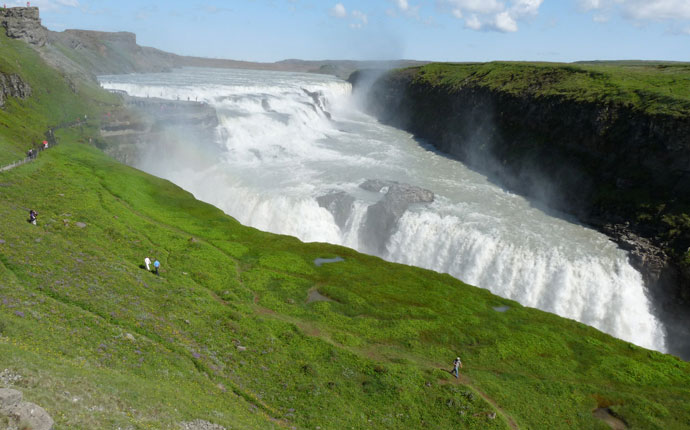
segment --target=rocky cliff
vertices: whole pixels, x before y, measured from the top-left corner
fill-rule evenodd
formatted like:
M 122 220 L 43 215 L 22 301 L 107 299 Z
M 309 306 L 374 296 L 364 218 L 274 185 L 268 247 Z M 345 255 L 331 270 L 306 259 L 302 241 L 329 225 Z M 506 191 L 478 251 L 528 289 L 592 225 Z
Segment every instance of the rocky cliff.
M 558 94 L 552 86 L 545 90 L 553 74 L 524 78 L 520 73 L 535 73 L 534 69 L 515 68 L 504 81 L 490 80 L 491 71 L 482 70 L 480 77 L 475 70 L 454 81 L 447 70 L 434 79 L 425 78 L 425 67 L 391 72 L 376 80 L 367 96 L 367 109 L 383 122 L 408 130 L 444 152 L 465 162 L 507 188 L 524 194 L 550 208 L 576 215 L 581 220 L 603 231 L 630 253 L 632 263 L 641 270 L 648 284 L 661 296 L 674 298 L 667 307 L 690 301 L 690 279 L 687 262 L 690 243 L 690 219 L 687 215 L 690 204 L 690 116 L 617 101 L 602 95 L 588 101 L 582 96 Z M 350 76 L 356 91 L 367 82 L 367 72 L 359 72 Z M 516 91 L 513 82 L 524 79 L 525 85 Z M 612 94 L 623 89 L 611 87 Z
M 31 95 L 31 87 L 21 79 L 20 75 L 14 74 L 5 74 L 0 71 L 0 109 L 4 108 L 7 97 L 14 97 L 24 99 Z
M 41 24 L 38 7 L 15 7 L 13 8 L 4 8 L 0 9 L 0 25 L 4 28 L 6 33 L 9 37 L 23 40 L 33 45 L 42 46 L 46 44 L 47 38 L 47 31 Z

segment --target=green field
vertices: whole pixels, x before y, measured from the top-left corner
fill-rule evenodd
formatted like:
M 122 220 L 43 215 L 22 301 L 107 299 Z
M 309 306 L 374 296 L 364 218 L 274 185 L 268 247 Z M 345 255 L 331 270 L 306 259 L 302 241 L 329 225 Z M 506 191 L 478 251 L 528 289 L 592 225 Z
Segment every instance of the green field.
M 580 102 L 609 103 L 627 107 L 650 114 L 662 114 L 674 116 L 690 116 L 690 63 L 659 63 L 627 62 L 575 63 L 569 64 L 551 63 L 492 62 L 471 64 L 434 63 L 422 67 L 409 69 L 409 73 L 414 73 L 416 81 L 458 90 L 466 86 L 479 86 L 523 96 L 538 97 L 556 96 Z
M 20 388 L 26 399 L 44 407 L 56 421 L 56 429 L 171 429 L 183 422 L 201 418 L 233 429 L 297 428 L 302 429 L 494 429 L 608 429 L 592 412 L 606 406 L 634 429 L 686 429 L 690 422 L 690 365 L 674 357 L 636 347 L 584 325 L 517 304 L 442 274 L 387 262 L 334 245 L 310 244 L 248 228 L 170 183 L 117 163 L 86 142 L 96 133 L 97 120 L 57 132 L 61 144 L 41 154 L 37 161 L 0 174 L 0 386 Z M 96 120 L 117 101 L 87 85 L 75 92 L 21 43 L 1 38 L 0 52 L 36 91 L 28 101 L 14 100 L 0 115 L 0 154 L 23 150 L 23 136 L 41 136 L 47 127 L 83 113 Z M 465 364 L 460 381 L 448 374 L 453 358 L 460 353 Z M 146 255 L 162 261 L 160 277 L 141 268 Z M 317 267 L 313 259 L 337 256 L 346 261 Z M 29 208 L 39 211 L 38 226 L 26 223 Z M 509 306 L 507 312 L 496 312 L 496 306 Z

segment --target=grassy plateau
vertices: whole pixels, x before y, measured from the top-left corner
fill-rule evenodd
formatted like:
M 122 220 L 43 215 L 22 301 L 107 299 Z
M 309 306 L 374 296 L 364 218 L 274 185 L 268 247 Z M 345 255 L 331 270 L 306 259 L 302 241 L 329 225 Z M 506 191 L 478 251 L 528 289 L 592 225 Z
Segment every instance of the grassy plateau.
M 576 63 L 570 64 L 550 63 L 492 62 L 473 64 L 434 63 L 417 68 L 408 69 L 422 82 L 458 89 L 468 85 L 478 85 L 508 93 L 541 97 L 558 96 L 567 99 L 583 102 L 610 103 L 624 106 L 650 114 L 662 114 L 674 116 L 690 116 L 690 63 L 603 62 L 599 63 Z
M 443 274 L 387 262 L 345 248 L 261 232 L 245 226 L 174 185 L 113 161 L 87 142 L 97 138 L 97 120 L 56 132 L 61 144 L 41 154 L 37 161 L 0 174 L 0 387 L 20 388 L 26 399 L 44 407 L 56 421 L 55 429 L 175 429 L 181 422 L 202 419 L 233 429 L 418 429 L 608 429 L 608 425 L 592 415 L 595 408 L 607 408 L 633 429 L 687 429 L 690 425 L 690 365 L 674 357 L 634 346 L 579 323 L 517 304 Z M 35 91 L 30 100 L 11 100 L 0 116 L 0 160 L 10 161 L 23 151 L 27 140 L 41 137 L 47 128 L 82 115 L 98 119 L 118 101 L 85 82 L 72 89 L 63 76 L 49 67 L 25 44 L 0 37 L 0 42 L 0 71 L 18 73 Z M 146 255 L 162 262 L 160 277 L 141 268 Z M 453 360 L 459 353 L 465 365 L 459 380 L 448 374 Z M 317 267 L 313 260 L 338 256 L 346 261 Z M 28 209 L 38 210 L 38 226 L 27 223 Z M 510 307 L 505 313 L 493 310 L 497 305 Z

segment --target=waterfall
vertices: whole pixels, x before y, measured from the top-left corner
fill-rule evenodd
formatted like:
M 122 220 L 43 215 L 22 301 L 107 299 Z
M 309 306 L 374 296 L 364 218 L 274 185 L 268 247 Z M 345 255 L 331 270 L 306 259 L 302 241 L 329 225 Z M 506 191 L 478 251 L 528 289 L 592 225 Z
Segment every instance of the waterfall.
M 584 323 L 644 347 L 665 351 L 664 329 L 652 313 L 640 274 L 631 267 L 625 254 L 600 233 L 571 222 L 545 214 L 525 200 L 490 183 L 485 177 L 415 141 L 409 134 L 377 123 L 374 119 L 358 111 L 350 99 L 350 84 L 325 75 L 238 70 L 182 69 L 172 73 L 100 77 L 103 87 L 124 91 L 133 96 L 205 102 L 214 107 L 218 115 L 217 151 L 209 155 L 210 167 L 198 168 L 188 163 L 188 152 L 166 147 L 164 142 L 150 142 L 150 153 L 137 162 L 139 168 L 172 181 L 246 224 L 267 231 L 295 236 L 304 241 L 320 241 L 343 245 L 390 260 L 443 272 L 507 298 Z M 387 181 L 380 189 L 366 189 L 360 186 L 368 179 Z M 426 191 L 433 192 L 434 200 L 403 200 Z M 390 230 L 382 231 L 380 225 L 390 226 Z M 391 189 L 398 189 L 399 194 L 393 197 Z

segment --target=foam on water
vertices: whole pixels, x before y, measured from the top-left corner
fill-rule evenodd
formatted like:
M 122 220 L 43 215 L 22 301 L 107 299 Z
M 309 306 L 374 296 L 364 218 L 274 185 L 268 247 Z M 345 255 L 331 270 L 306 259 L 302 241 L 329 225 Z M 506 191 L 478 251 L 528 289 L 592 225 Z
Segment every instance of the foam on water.
M 184 69 L 167 74 L 109 76 L 100 78 L 104 87 L 143 97 L 203 101 L 215 107 L 219 119 L 218 140 L 221 151 L 213 155 L 211 168 L 197 169 L 185 165 L 187 154 L 151 148 L 158 153 L 142 157 L 137 167 L 173 181 L 246 224 L 266 231 L 293 235 L 305 241 L 325 241 L 363 250 L 361 233 L 368 207 L 383 196 L 357 188 L 366 179 L 392 179 L 430 189 L 437 195 L 434 204 L 413 206 L 398 222 L 396 231 L 385 239 L 383 258 L 444 272 L 524 304 L 572 318 L 642 346 L 665 351 L 664 330 L 651 311 L 640 274 L 629 265 L 626 255 L 600 233 L 546 214 L 531 206 L 525 199 L 498 188 L 482 176 L 416 142 L 409 134 L 380 124 L 352 107 L 349 83 L 322 75 L 234 70 Z M 338 226 L 333 213 L 318 204 L 317 197 L 340 191 L 355 197 L 343 225 Z

